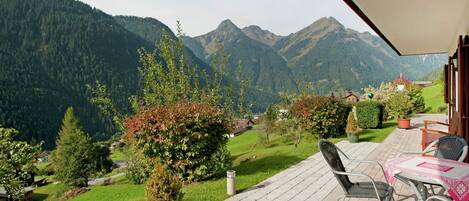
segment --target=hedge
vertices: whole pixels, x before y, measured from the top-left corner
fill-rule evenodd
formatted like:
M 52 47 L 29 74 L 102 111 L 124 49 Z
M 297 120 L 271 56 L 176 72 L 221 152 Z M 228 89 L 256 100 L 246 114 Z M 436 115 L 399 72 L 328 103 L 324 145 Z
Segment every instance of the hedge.
M 351 106 L 343 101 L 331 97 L 317 96 L 306 96 L 300 98 L 293 104 L 292 111 L 293 116 L 297 119 L 301 127 L 306 130 L 323 138 L 334 137 L 341 135 L 345 133 L 345 128 L 347 124 L 347 117 L 351 109 Z
M 359 127 L 364 129 L 371 128 L 380 128 L 382 127 L 383 117 L 383 113 L 384 107 L 382 103 L 375 101 L 361 101 L 356 104 L 356 113 Z

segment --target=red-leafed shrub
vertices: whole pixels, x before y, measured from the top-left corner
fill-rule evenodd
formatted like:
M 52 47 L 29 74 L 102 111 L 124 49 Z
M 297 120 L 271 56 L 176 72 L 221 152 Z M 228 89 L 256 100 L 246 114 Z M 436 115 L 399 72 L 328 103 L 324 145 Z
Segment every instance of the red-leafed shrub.
M 336 136 L 344 134 L 345 129 L 347 122 L 347 116 L 351 109 L 350 105 L 340 100 L 331 97 L 319 96 L 304 96 L 296 100 L 293 105 L 291 111 L 293 115 L 297 120 L 302 128 L 312 133 L 320 136 L 324 138 L 327 138 L 331 136 Z
M 188 181 L 204 179 L 227 169 L 232 162 L 226 149 L 227 135 L 231 127 L 231 121 L 221 108 L 205 103 L 187 102 L 184 101 L 173 104 L 164 106 L 158 106 L 143 110 L 125 121 L 125 125 L 127 132 L 127 136 L 130 141 L 143 150 L 146 157 L 157 158 L 180 177 Z

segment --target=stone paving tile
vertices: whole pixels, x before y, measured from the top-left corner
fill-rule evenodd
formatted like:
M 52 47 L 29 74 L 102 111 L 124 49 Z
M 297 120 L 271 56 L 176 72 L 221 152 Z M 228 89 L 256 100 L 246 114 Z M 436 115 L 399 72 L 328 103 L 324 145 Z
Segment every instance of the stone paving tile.
M 329 201 L 336 200 L 344 193 L 319 152 L 301 162 L 234 196 L 227 199 L 227 201 L 274 200 L 281 201 L 322 200 Z M 414 128 L 407 130 L 398 129 L 394 130 L 386 140 L 382 144 L 367 142 L 362 142 L 353 144 L 346 141 L 338 142 L 337 146 L 345 152 L 351 158 L 377 161 L 383 164 L 390 158 L 394 157 L 401 152 L 416 151 L 420 151 L 420 129 L 423 125 L 423 120 L 433 120 L 444 121 L 447 116 L 441 115 L 419 115 L 412 119 Z M 378 166 L 363 163 L 359 164 L 344 160 L 344 165 L 354 172 L 362 172 L 371 176 L 377 181 L 385 181 L 384 175 Z M 394 186 L 396 192 L 395 197 L 396 200 L 414 200 L 413 196 L 406 184 L 397 182 Z M 375 200 L 373 199 L 345 199 L 348 200 Z M 444 129 L 444 127 L 433 127 L 431 128 Z M 354 181 L 364 181 L 361 178 Z

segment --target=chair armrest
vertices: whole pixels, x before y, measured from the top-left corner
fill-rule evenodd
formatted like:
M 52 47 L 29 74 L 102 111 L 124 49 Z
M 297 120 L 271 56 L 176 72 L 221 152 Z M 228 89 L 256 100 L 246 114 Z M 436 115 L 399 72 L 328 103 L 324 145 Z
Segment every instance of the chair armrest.
M 424 120 L 424 125 L 426 129 L 428 125 L 433 124 L 437 124 L 446 126 L 450 126 L 448 125 L 450 124 L 443 122 L 428 120 Z
M 378 190 L 375 182 L 371 176 L 365 174 L 359 173 L 348 172 L 344 172 L 333 170 L 332 171 L 334 174 L 350 176 L 364 177 L 369 179 L 371 182 L 373 186 L 378 200 L 381 201 L 381 199 L 379 195 L 379 191 Z
M 444 135 L 449 135 L 449 133 L 447 132 L 442 131 L 438 130 L 425 128 L 421 128 L 421 131 L 424 132 L 435 134 Z
M 430 197 L 429 197 L 425 200 L 428 201 L 436 200 L 445 201 L 453 201 L 453 199 L 449 198 L 451 197 L 439 195 L 435 195 Z

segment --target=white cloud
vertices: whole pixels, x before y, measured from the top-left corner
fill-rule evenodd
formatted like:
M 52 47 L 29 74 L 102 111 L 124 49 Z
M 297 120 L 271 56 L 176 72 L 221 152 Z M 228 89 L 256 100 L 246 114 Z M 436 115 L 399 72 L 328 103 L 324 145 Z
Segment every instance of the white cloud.
M 114 15 L 131 15 L 143 17 L 152 17 L 161 21 L 174 30 L 175 26 L 176 20 L 180 20 L 186 33 L 191 36 L 195 36 L 203 34 L 216 28 L 221 21 L 228 18 L 232 20 L 237 26 L 242 27 L 254 24 L 280 35 L 287 35 L 307 26 L 322 17 L 328 16 L 332 16 L 336 18 L 347 27 L 360 31 L 369 31 L 373 33 L 369 27 L 341 0 L 131 0 L 82 0 L 82 1 L 107 13 Z

